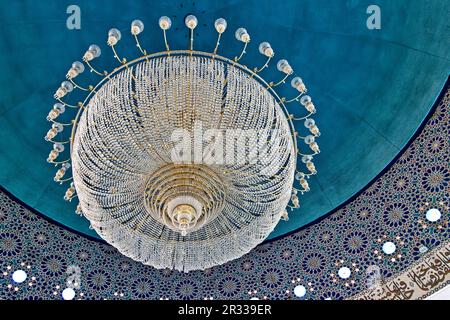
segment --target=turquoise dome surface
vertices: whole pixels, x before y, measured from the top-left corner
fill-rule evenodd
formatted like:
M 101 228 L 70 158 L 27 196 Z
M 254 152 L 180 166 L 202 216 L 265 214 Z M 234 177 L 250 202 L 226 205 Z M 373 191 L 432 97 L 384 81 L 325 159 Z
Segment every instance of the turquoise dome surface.
M 98 69 L 110 70 L 118 65 L 105 42 L 108 30 L 114 26 L 122 31 L 123 40 L 118 45 L 119 53 L 129 59 L 139 56 L 129 31 L 131 21 L 138 18 L 145 23 L 145 30 L 141 37 L 143 47 L 152 52 L 164 51 L 164 43 L 157 22 L 161 15 L 171 16 L 173 24 L 168 34 L 171 49 L 188 48 L 188 34 L 183 18 L 188 14 L 195 14 L 200 22 L 195 34 L 195 49 L 212 52 L 217 35 L 213 27 L 215 18 L 224 17 L 228 22 L 228 29 L 223 38 L 219 54 L 233 58 L 242 48 L 234 38 L 234 31 L 243 25 L 253 37 L 242 63 L 252 68 L 263 65 L 265 60 L 257 51 L 260 42 L 269 40 L 278 58 L 286 58 L 305 82 L 318 110 L 315 119 L 323 134 L 318 141 L 322 153 L 314 159 L 319 174 L 311 179 L 311 191 L 300 199 L 302 207 L 291 213 L 289 222 L 279 224 L 270 237 L 277 237 L 311 223 L 338 207 L 360 191 L 390 163 L 415 133 L 440 93 L 450 73 L 450 5 L 448 1 L 392 0 L 305 0 L 263 1 L 259 0 L 187 1 L 93 1 L 77 0 L 81 13 L 81 30 L 71 30 L 66 27 L 68 1 L 0 1 L 0 58 L 2 66 L 0 77 L 0 184 L 20 200 L 47 217 L 76 231 L 96 237 L 87 220 L 74 214 L 75 204 L 62 200 L 66 187 L 53 182 L 55 168 L 45 161 L 51 146 L 43 138 L 49 127 L 45 117 L 55 101 L 52 96 L 73 61 L 80 60 L 89 45 L 97 42 L 103 49 L 102 57 L 95 63 Z M 373 3 L 381 8 L 381 30 L 367 29 L 368 8 Z M 268 81 L 280 80 L 280 74 L 273 65 L 261 74 Z M 92 84 L 100 79 L 86 72 L 78 79 L 81 84 Z M 306 114 L 298 104 L 289 104 L 290 112 L 300 116 Z M 286 86 L 279 91 L 281 95 L 289 97 L 296 94 Z M 304 131 L 303 123 L 297 123 L 298 131 Z M 79 100 L 68 98 L 72 103 Z

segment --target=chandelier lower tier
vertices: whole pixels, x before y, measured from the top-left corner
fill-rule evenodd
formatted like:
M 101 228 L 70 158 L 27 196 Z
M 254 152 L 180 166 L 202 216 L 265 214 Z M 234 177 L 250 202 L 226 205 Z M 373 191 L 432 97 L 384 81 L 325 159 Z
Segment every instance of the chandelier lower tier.
M 217 54 L 221 36 L 228 26 L 223 18 L 215 21 L 218 38 L 213 54 L 193 50 L 194 31 L 198 20 L 192 15 L 186 17 L 185 24 L 190 30 L 190 50 L 170 50 L 166 32 L 171 26 L 170 18 L 163 16 L 159 21 L 167 51 L 151 54 L 143 49 L 138 37 L 145 27 L 139 19 L 132 22 L 131 32 L 142 55 L 131 62 L 119 57 L 116 47 L 122 35 L 118 29 L 110 29 L 107 41 L 120 65 L 109 72 L 96 70 L 91 63 L 102 54 L 98 46 L 92 44 L 83 56 L 83 62 L 74 62 L 54 96 L 58 101 L 47 117 L 53 124 L 44 139 L 54 144 L 47 161 L 59 167 L 54 180 L 61 183 L 73 180 L 64 197 L 68 201 L 78 198 L 77 213 L 85 216 L 99 235 L 126 256 L 154 267 L 189 271 L 210 268 L 240 257 L 267 238 L 281 219 L 288 220 L 287 209 L 299 209 L 298 195 L 309 191 L 308 178 L 317 173 L 312 158 L 320 152 L 316 139 L 321 134 L 311 116 L 316 110 L 300 77 L 293 77 L 290 82 L 298 94 L 292 99 L 280 98 L 273 88 L 285 83 L 295 72 L 284 58 L 277 63 L 277 69 L 284 75 L 280 81 L 267 82 L 258 74 L 267 68 L 275 53 L 268 42 L 261 43 L 258 51 L 268 59 L 262 67 L 250 69 L 240 63 L 251 39 L 245 28 L 239 28 L 234 35 L 244 46 L 239 56 L 230 60 Z M 85 63 L 91 72 L 101 77 L 97 85 L 82 86 L 74 81 L 85 69 Z M 75 89 L 88 92 L 85 101 L 70 105 L 62 99 Z M 298 102 L 309 113 L 300 117 L 288 112 L 286 104 Z M 65 123 L 61 119 L 66 108 L 78 109 L 75 119 Z M 293 121 L 303 121 L 309 133 L 302 137 L 294 126 Z M 56 141 L 66 127 L 71 127 L 69 141 Z M 312 152 L 302 153 L 297 145 L 302 139 Z M 297 170 L 298 154 L 309 172 Z M 67 150 L 70 159 L 58 160 Z M 64 177 L 70 169 L 73 177 Z M 63 146 L 70 142 L 70 150 Z M 295 187 L 294 179 L 298 181 L 299 187 Z

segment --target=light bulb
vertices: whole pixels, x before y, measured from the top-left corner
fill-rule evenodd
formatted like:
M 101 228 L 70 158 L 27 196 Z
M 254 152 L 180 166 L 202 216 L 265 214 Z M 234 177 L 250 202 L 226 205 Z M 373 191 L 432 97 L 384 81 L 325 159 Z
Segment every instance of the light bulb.
M 99 46 L 94 44 L 91 44 L 88 49 L 85 53 L 83 57 L 83 60 L 86 61 L 90 61 L 94 59 L 99 57 L 101 54 L 101 50 Z
M 303 80 L 299 77 L 294 77 L 291 82 L 291 86 L 295 89 L 302 93 L 306 92 L 306 86 L 304 85 Z
M 51 163 L 52 162 L 58 157 L 59 153 L 58 151 L 54 150 L 52 150 L 52 152 L 51 150 L 47 159 L 47 162 Z
M 197 18 L 193 15 L 188 15 L 185 19 L 185 24 L 188 28 L 192 30 L 195 29 L 198 24 L 198 22 Z
M 289 64 L 287 60 L 283 59 L 277 63 L 277 69 L 281 72 L 285 73 L 286 74 L 291 74 L 293 73 L 293 69 L 292 68 Z
M 133 35 L 137 35 L 144 31 L 144 23 L 140 20 L 134 20 L 131 24 L 131 32 Z
M 313 160 L 313 157 L 310 155 L 304 155 L 301 160 L 302 162 L 302 163 L 306 164 L 308 162 Z
M 317 171 L 313 162 L 310 161 L 306 163 L 306 166 L 310 172 L 310 173 L 315 174 L 317 173 Z
M 224 18 L 220 18 L 215 21 L 215 28 L 217 32 L 221 34 L 225 31 L 227 27 L 227 23 L 225 19 Z
M 57 102 L 59 103 L 55 103 L 53 106 L 53 109 L 58 111 L 60 115 L 61 114 L 65 112 L 65 106 L 61 103 Z
M 281 219 L 285 221 L 288 221 L 289 220 L 289 216 L 287 211 L 285 210 L 283 211 L 282 211 L 281 215 Z
M 53 150 L 57 151 L 59 153 L 63 152 L 65 149 L 64 145 L 60 143 L 55 143 L 53 146 Z
M 112 46 L 116 45 L 121 38 L 121 33 L 118 29 L 114 28 L 113 28 L 109 30 L 108 35 L 108 42 L 107 40 L 108 45 Z
M 68 81 L 63 81 L 61 84 L 61 88 L 62 88 L 68 93 L 73 91 L 73 87 L 74 88 L 72 83 Z
M 305 106 L 312 101 L 311 97 L 308 95 L 303 96 L 300 100 L 300 103 L 304 106 Z
M 262 42 L 259 46 L 259 52 L 267 57 L 272 57 L 274 56 L 274 52 L 271 46 L 268 42 Z
M 306 128 L 310 128 L 315 125 L 315 121 L 312 119 L 309 118 L 305 120 L 304 125 Z
M 309 145 L 310 144 L 314 142 L 315 141 L 315 137 L 313 135 L 309 135 L 304 138 L 305 143 Z
M 320 136 L 320 132 L 318 127 L 316 125 L 312 125 L 314 126 L 309 127 L 310 132 L 317 137 Z
M 80 62 L 79 61 L 75 61 L 67 73 L 67 78 L 69 79 L 77 77 L 79 74 L 83 73 L 85 69 L 84 65 Z
M 72 91 L 73 91 L 73 85 L 72 83 L 68 81 L 63 81 L 60 86 L 57 90 L 54 96 L 56 98 L 61 98 L 65 96 L 68 93 Z
M 57 134 L 58 133 L 57 129 L 53 128 L 51 128 L 47 133 L 45 137 L 45 140 L 48 141 L 52 140 Z
M 49 121 L 54 120 L 59 116 L 59 112 L 57 110 L 53 109 L 48 113 L 48 115 L 46 119 Z
M 244 28 L 240 28 L 236 30 L 235 35 L 236 39 L 245 43 L 248 43 L 250 41 L 250 37 L 246 29 Z
M 312 151 L 314 151 L 316 153 L 320 153 L 320 150 L 318 145 L 317 142 L 313 142 L 310 144 L 309 145 Z
M 58 123 L 53 123 L 52 128 L 53 129 L 57 130 L 57 132 L 62 132 L 64 128 L 62 124 Z
M 159 25 L 162 30 L 166 30 L 170 29 L 172 23 L 170 18 L 166 16 L 161 16 L 159 20 Z

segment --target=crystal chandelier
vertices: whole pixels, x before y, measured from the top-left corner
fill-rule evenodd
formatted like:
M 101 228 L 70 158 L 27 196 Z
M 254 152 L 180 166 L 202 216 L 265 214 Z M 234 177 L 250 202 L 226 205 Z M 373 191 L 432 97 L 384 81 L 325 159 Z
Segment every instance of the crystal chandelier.
M 311 115 L 315 114 L 316 109 L 301 78 L 296 75 L 287 60 L 279 60 L 276 66 L 282 76 L 280 81 L 266 82 L 259 73 L 269 67 L 275 53 L 268 41 L 259 44 L 259 51 L 267 60 L 262 67 L 251 69 L 241 64 L 251 37 L 245 28 L 239 28 L 234 35 L 243 45 L 242 51 L 232 60 L 218 54 L 221 37 L 228 27 L 224 18 L 216 19 L 214 26 L 219 36 L 211 53 L 194 50 L 194 31 L 198 23 L 196 16 L 190 15 L 184 19 L 190 33 L 189 46 L 186 50 L 173 50 L 169 48 L 168 31 L 171 27 L 171 19 L 165 16 L 159 19 L 166 51 L 148 54 L 138 39 L 145 27 L 141 20 L 133 21 L 130 28 L 141 56 L 131 61 L 119 56 L 117 49 L 122 36 L 118 29 L 109 30 L 107 42 L 119 64 L 110 71 L 100 71 L 93 66 L 93 61 L 101 56 L 101 47 L 92 44 L 85 53 L 81 62 L 74 62 L 54 96 L 57 101 L 46 119 L 53 123 L 45 138 L 54 145 L 46 161 L 58 167 L 54 180 L 59 183 L 70 182 L 63 199 L 70 201 L 78 197 L 77 214 L 85 216 L 99 235 L 126 256 L 157 268 L 167 268 L 188 271 L 209 268 L 240 257 L 262 242 L 273 230 L 280 220 L 288 220 L 288 211 L 299 207 L 299 194 L 309 191 L 308 178 L 316 173 L 312 157 L 320 152 L 316 139 L 321 134 Z M 87 68 L 100 77 L 96 85 L 82 86 L 75 80 Z M 281 97 L 274 90 L 288 81 L 297 92 L 292 99 Z M 66 103 L 67 97 L 73 90 L 86 91 L 83 102 Z M 287 104 L 306 108 L 305 115 L 297 116 L 288 111 Z M 303 121 L 307 132 L 303 137 L 295 129 L 293 121 Z M 72 120 L 62 121 L 67 108 L 77 110 Z M 301 153 L 299 141 L 310 147 L 310 152 Z M 306 170 L 296 169 L 298 157 L 303 164 Z M 70 132 L 68 139 L 60 138 L 66 132 Z

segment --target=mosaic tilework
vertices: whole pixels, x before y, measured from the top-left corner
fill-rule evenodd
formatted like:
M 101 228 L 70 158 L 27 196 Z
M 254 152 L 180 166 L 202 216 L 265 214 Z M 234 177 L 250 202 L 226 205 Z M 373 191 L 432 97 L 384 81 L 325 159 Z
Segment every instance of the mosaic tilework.
M 261 245 L 242 258 L 212 269 L 185 274 L 167 270 L 156 270 L 151 267 L 142 265 L 122 256 L 111 246 L 89 240 L 50 223 L 24 208 L 4 193 L 0 194 L 0 272 L 0 299 L 61 299 L 62 290 L 68 286 L 67 279 L 72 280 L 77 299 L 247 299 L 251 298 L 268 299 L 342 299 L 351 297 L 369 288 L 373 271 L 378 274 L 378 280 L 383 283 L 404 271 L 411 264 L 422 259 L 424 254 L 442 245 L 450 239 L 449 212 L 450 191 L 449 144 L 450 129 L 449 114 L 450 90 L 444 97 L 423 131 L 391 168 L 364 192 L 347 205 L 318 223 L 284 238 Z M 443 216 L 439 221 L 432 223 L 425 219 L 427 211 L 432 208 L 439 209 Z M 24 283 L 14 283 L 10 275 L 17 269 L 25 270 L 28 277 Z M 396 246 L 396 252 L 388 256 L 381 251 L 385 242 L 393 242 Z M 350 271 L 349 277 L 344 280 L 338 275 L 343 271 Z M 300 289 L 307 289 L 303 297 L 296 296 Z M 80 277 L 73 279 L 73 270 L 79 270 Z

